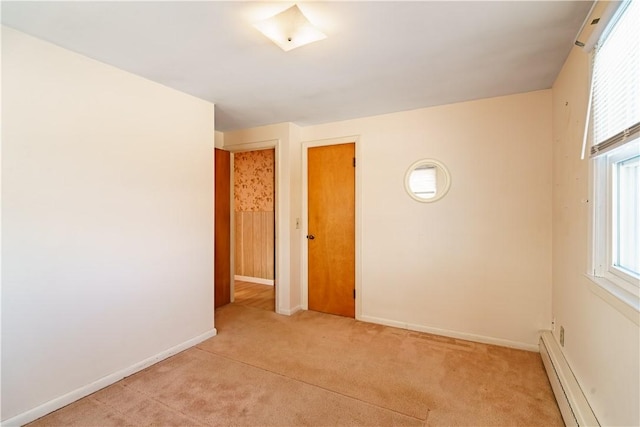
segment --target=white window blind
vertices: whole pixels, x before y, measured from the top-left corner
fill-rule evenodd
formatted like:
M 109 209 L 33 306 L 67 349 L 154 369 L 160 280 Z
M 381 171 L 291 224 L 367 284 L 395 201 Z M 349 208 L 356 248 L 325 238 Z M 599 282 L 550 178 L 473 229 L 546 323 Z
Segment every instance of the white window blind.
M 431 198 L 435 196 L 437 191 L 437 167 L 424 165 L 417 168 L 411 173 L 410 178 L 409 185 L 414 194 L 422 198 Z
M 620 146 L 631 136 L 640 132 L 640 1 L 628 1 L 620 7 L 609 25 L 595 51 L 593 69 L 592 106 L 593 134 L 593 144 L 590 155 L 595 156 Z

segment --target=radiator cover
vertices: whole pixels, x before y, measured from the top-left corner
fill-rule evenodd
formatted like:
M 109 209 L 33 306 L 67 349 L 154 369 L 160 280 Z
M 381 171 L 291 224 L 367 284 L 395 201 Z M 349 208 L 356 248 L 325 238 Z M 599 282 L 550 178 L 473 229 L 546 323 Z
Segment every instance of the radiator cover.
M 567 426 L 600 426 L 600 425 L 591 408 L 560 348 L 552 334 L 551 331 L 542 331 L 539 343 L 540 352 L 547 374 L 564 421 Z

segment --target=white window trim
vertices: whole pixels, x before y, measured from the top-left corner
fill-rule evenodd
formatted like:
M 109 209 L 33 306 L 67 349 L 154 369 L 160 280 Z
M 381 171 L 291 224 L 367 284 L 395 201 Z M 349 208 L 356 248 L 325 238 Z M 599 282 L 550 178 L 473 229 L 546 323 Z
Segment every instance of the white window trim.
M 591 214 L 592 230 L 591 249 L 592 257 L 589 271 L 586 275 L 592 284 L 590 288 L 593 292 L 640 326 L 640 281 L 635 277 L 626 273 L 613 265 L 613 232 L 612 223 L 613 191 L 606 191 L 612 188 L 612 165 L 623 156 L 612 154 L 611 156 L 603 155 L 592 160 L 593 169 L 592 194 L 595 202 Z M 624 144 L 632 150 L 637 150 L 640 145 L 640 138 L 636 138 Z
M 584 275 L 588 278 L 589 290 L 599 297 L 615 309 L 639 326 L 640 326 L 640 299 L 636 296 L 629 293 L 623 290 L 617 285 L 605 278 L 597 277 L 591 274 Z

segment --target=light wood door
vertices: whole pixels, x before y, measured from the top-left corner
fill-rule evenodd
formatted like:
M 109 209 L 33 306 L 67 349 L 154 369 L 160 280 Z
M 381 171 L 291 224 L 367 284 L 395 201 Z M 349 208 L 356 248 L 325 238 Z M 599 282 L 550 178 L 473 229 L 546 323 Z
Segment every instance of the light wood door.
M 308 234 L 307 238 L 308 250 L 308 308 L 312 310 L 355 318 L 355 143 L 342 144 L 308 148 Z
M 218 307 L 230 303 L 230 295 L 231 273 L 230 264 L 231 248 L 230 241 L 231 237 L 230 222 L 230 153 L 219 149 L 215 149 L 215 171 L 214 188 L 215 194 L 214 198 L 215 202 L 214 223 L 215 232 L 214 247 L 214 307 Z

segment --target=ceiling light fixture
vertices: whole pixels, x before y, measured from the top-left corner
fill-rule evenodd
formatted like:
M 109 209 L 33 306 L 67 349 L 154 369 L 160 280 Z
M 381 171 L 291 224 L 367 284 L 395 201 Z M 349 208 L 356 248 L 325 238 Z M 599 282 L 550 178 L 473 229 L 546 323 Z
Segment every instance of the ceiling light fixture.
M 297 5 L 295 5 L 271 17 L 254 24 L 254 27 L 285 51 L 288 51 L 301 46 L 324 39 L 328 36 L 313 26 L 300 10 Z

